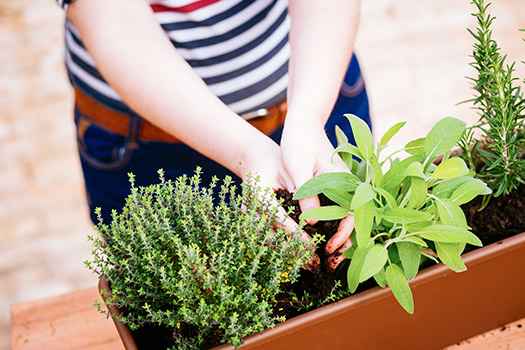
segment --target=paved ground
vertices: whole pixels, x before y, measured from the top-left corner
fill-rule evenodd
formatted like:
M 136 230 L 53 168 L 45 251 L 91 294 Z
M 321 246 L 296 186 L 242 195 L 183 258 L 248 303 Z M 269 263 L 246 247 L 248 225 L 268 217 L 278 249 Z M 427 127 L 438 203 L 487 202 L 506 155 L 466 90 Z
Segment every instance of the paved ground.
M 71 120 L 71 94 L 62 63 L 62 30 L 63 14 L 53 0 L 0 0 L 0 350 L 10 349 L 8 308 L 10 304 L 58 294 L 94 284 L 96 279 L 83 267 L 82 261 L 88 258 L 90 249 L 85 237 L 94 231 L 88 219 L 78 158 L 75 149 L 73 124 Z M 454 106 L 471 96 L 470 87 L 464 76 L 473 74 L 468 65 L 472 41 L 465 28 L 473 25 L 470 1 L 446 0 L 366 0 L 363 5 L 361 25 L 357 46 L 368 87 L 377 136 L 396 121 L 409 121 L 396 145 L 425 134 L 435 121 L 449 114 L 471 122 L 476 119 L 468 105 Z M 525 7 L 522 0 L 497 0 L 491 11 L 497 18 L 494 35 L 511 60 L 524 60 L 525 46 L 517 29 L 525 27 Z M 519 76 L 525 77 L 524 65 L 519 63 Z

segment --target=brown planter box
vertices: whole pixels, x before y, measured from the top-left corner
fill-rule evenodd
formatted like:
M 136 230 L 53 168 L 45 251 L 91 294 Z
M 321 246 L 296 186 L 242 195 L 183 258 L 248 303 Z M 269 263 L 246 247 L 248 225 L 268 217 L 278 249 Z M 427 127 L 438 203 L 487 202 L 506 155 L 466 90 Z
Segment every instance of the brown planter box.
M 525 232 L 515 236 L 462 255 L 468 270 L 461 273 L 455 273 L 442 264 L 436 265 L 421 271 L 410 283 L 414 297 L 415 311 L 412 316 L 399 306 L 389 289 L 375 288 L 359 293 L 334 303 L 291 319 L 262 334 L 256 334 L 245 338 L 245 344 L 239 349 L 266 349 L 270 350 L 347 348 L 364 349 L 439 349 L 521 318 L 525 316 Z M 116 322 L 120 334 L 127 350 L 136 349 L 128 328 Z M 213 348 L 219 350 L 234 349 L 229 344 Z M 101 283 L 100 288 L 106 288 Z

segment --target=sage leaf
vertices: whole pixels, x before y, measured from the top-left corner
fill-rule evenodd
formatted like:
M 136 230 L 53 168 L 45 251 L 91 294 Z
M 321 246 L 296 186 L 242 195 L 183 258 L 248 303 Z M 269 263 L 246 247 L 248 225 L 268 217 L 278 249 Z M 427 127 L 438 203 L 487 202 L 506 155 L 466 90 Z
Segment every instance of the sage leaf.
M 347 192 L 346 191 L 335 188 L 327 188 L 322 191 L 323 194 L 328 198 L 342 207 L 349 210 L 350 206 L 353 196 Z
M 385 210 L 383 214 L 383 219 L 393 223 L 411 223 L 429 220 L 432 218 L 432 215 L 429 213 L 407 208 L 390 208 Z
M 414 278 L 419 270 L 419 268 L 421 257 L 421 248 L 417 244 L 408 242 L 398 242 L 396 244 L 398 249 L 399 255 L 406 277 L 410 280 Z
M 350 114 L 345 114 L 351 124 L 354 139 L 359 150 L 363 156 L 366 161 L 370 160 L 374 151 L 374 147 L 373 138 L 370 129 L 366 123 L 361 119 L 354 115 Z
M 421 178 L 417 177 L 412 177 L 411 182 L 410 192 L 411 192 L 409 199 L 409 207 L 414 208 L 418 208 L 422 206 L 426 202 L 427 192 L 427 188 L 425 180 Z
M 393 194 L 397 193 L 398 186 L 400 185 L 402 181 L 406 178 L 405 173 L 406 170 L 409 165 L 414 162 L 421 162 L 424 155 L 415 155 L 405 159 L 394 165 L 384 174 L 382 182 L 382 187 L 389 192 Z
M 382 270 L 387 261 L 388 256 L 388 252 L 383 245 L 379 244 L 374 244 L 371 248 L 367 250 L 366 254 L 364 257 L 363 266 L 361 270 L 359 278 L 359 283 L 367 280 L 373 276 L 381 270 Z
M 450 243 L 459 242 L 463 242 L 468 243 L 475 246 L 482 246 L 482 243 L 478 237 L 466 229 L 466 228 L 454 226 L 438 224 L 429 225 L 418 232 L 419 237 L 437 242 L 446 242 Z
M 342 130 L 337 124 L 335 127 L 335 131 L 337 143 L 338 146 L 348 143 L 348 139 L 344 132 Z
M 363 156 L 358 148 L 351 144 L 347 143 L 339 146 L 334 150 L 334 154 L 336 153 L 341 154 L 341 153 L 345 154 L 349 154 L 355 156 L 360 159 L 364 161 L 364 156 Z
M 363 266 L 364 260 L 366 253 L 371 247 L 357 247 L 354 252 L 349 267 L 347 271 L 347 280 L 349 291 L 353 293 L 356 290 L 359 283 L 359 277 Z
M 362 183 L 356 188 L 351 204 L 350 209 L 354 210 L 360 207 L 373 200 L 376 196 L 376 194 L 372 187 L 367 183 Z
M 440 260 L 452 270 L 456 272 L 461 272 L 467 269 L 457 249 L 457 244 L 451 243 L 435 242 L 436 251 Z
M 309 209 L 304 212 L 300 215 L 300 220 L 319 220 L 323 221 L 330 220 L 336 220 L 341 219 L 345 217 L 349 214 L 348 210 L 339 206 L 324 206 L 322 207 L 317 207 Z
M 477 196 L 485 191 L 486 191 L 487 185 L 481 181 L 476 179 L 471 180 L 473 181 L 469 181 L 462 184 L 453 192 L 450 198 L 452 200 L 456 203 L 460 205 L 464 204 L 470 201 Z
M 440 220 L 442 224 L 468 228 L 468 227 L 465 215 L 463 211 L 458 204 L 447 198 L 437 198 L 434 202 L 437 208 Z
M 343 257 L 347 259 L 352 259 L 354 255 L 355 250 L 356 250 L 355 246 L 350 246 L 352 247 L 347 248 L 342 254 Z
M 385 288 L 386 286 L 386 280 L 385 269 L 383 268 L 377 273 L 373 276 L 375 280 L 380 287 Z
M 419 138 L 409 142 L 405 145 L 404 150 L 408 153 L 412 155 L 423 154 L 425 153 L 424 145 L 425 141 L 425 138 Z
M 388 129 L 381 139 L 379 145 L 382 146 L 386 145 L 390 140 L 406 123 L 407 122 L 401 122 L 397 123 Z
M 425 153 L 428 158 L 432 160 L 439 155 L 451 150 L 456 145 L 466 129 L 466 123 L 458 119 L 450 117 L 445 117 L 436 123 L 426 136 L 424 144 Z
M 367 245 L 370 240 L 370 237 L 373 224 L 375 211 L 374 210 L 375 206 L 373 201 L 369 201 L 364 205 L 356 209 L 354 213 L 355 226 L 357 245 L 363 247 Z
M 432 177 L 438 179 L 447 179 L 459 176 L 468 175 L 469 171 L 465 163 L 461 158 L 455 157 L 456 158 L 451 158 L 439 164 L 432 174 Z
M 439 183 L 433 188 L 432 193 L 436 196 L 440 198 L 450 198 L 452 194 L 458 187 L 464 183 L 476 180 L 471 177 L 467 176 L 461 176 L 445 180 Z
M 349 192 L 353 192 L 361 181 L 354 175 L 346 172 L 334 172 L 332 173 L 327 173 L 319 175 L 309 180 L 298 189 L 293 198 L 296 200 L 313 196 L 321 193 L 324 189 L 331 188 L 335 188 Z
M 419 162 L 413 162 L 406 168 L 405 172 L 405 176 L 412 176 L 424 179 L 426 179 L 426 177 L 423 170 L 423 165 Z
M 408 282 L 403 271 L 399 266 L 395 265 L 389 265 L 386 269 L 386 280 L 388 285 L 391 289 L 393 294 L 399 303 L 405 310 L 411 314 L 413 314 L 414 310 L 414 306 L 412 293 L 409 286 Z
M 406 241 L 414 243 L 423 247 L 427 247 L 427 245 L 425 241 L 416 236 L 407 236 L 402 238 L 402 241 Z

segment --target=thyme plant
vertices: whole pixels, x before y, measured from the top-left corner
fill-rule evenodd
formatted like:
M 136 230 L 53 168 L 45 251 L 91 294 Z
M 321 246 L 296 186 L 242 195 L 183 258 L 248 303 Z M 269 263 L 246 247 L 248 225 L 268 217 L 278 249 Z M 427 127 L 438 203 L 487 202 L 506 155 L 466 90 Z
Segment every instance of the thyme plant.
M 282 283 L 297 280 L 300 268 L 313 256 L 316 240 L 302 241 L 298 232 L 284 232 L 271 226 L 277 219 L 277 208 L 272 203 L 271 196 L 256 186 L 256 178 L 242 185 L 241 193 L 237 194 L 231 179 L 226 177 L 219 189 L 218 179 L 214 179 L 210 187 L 200 187 L 200 173 L 198 169 L 193 177 L 182 176 L 173 181 L 164 179 L 163 171 L 159 171 L 161 183 L 135 189 L 132 174 L 130 178 L 132 190 L 121 213 L 113 211 L 111 224 L 101 222 L 96 226 L 101 237 L 90 237 L 94 245 L 93 260 L 86 262 L 87 266 L 100 276 L 105 276 L 111 287 L 111 295 L 105 302 L 127 310 L 119 319 L 133 330 L 149 322 L 173 328 L 177 349 L 200 349 L 211 333 L 222 334 L 222 340 L 238 347 L 242 342 L 241 337 L 273 327 L 277 321 L 284 321 L 273 313 L 274 302 Z M 193 336 L 184 338 L 181 329 L 192 329 Z M 214 203 L 214 191 L 218 191 L 218 203 Z
M 508 193 L 525 183 L 525 131 L 524 122 L 525 101 L 521 90 L 512 74 L 515 70 L 515 61 L 509 65 L 505 63 L 507 56 L 502 54 L 497 42 L 492 38 L 492 31 L 491 27 L 495 19 L 487 11 L 490 4 L 485 5 L 484 0 L 473 0 L 472 4 L 476 6 L 478 12 L 473 14 L 477 21 L 477 30 L 468 30 L 476 41 L 474 45 L 472 66 L 477 71 L 477 77 L 469 78 L 473 83 L 475 94 L 474 99 L 470 100 L 478 111 L 480 116 L 478 124 L 470 128 L 461 141 L 462 156 L 471 169 L 476 169 L 478 177 L 486 182 L 493 191 L 495 197 Z M 484 206 L 490 197 L 485 197 Z M 481 136 L 476 136 L 477 131 Z
M 346 115 L 350 121 L 357 147 L 349 143 L 346 136 L 338 129 L 338 140 L 340 144 L 335 151 L 346 163 L 350 172 L 328 173 L 317 176 L 305 183 L 296 193 L 294 199 L 300 199 L 322 193 L 333 201 L 334 205 L 310 209 L 301 215 L 302 219 L 334 220 L 343 218 L 352 213 L 355 219 L 355 228 L 351 236 L 352 246 L 342 253 L 350 261 L 347 272 L 348 287 L 352 294 L 360 283 L 372 278 L 382 287 L 389 286 L 399 303 L 411 314 L 414 310 L 413 298 L 408 281 L 416 276 L 423 258 L 441 261 L 457 273 L 466 269 L 460 255 L 467 244 L 481 246 L 481 241 L 470 231 L 460 206 L 480 194 L 487 194 L 491 191 L 481 180 L 473 178 L 473 174 L 462 159 L 457 157 L 450 158 L 450 152 L 465 132 L 466 124 L 458 119 L 448 117 L 439 121 L 425 137 L 411 141 L 402 149 L 392 153 L 380 162 L 380 153 L 388 147 L 389 141 L 406 123 L 398 123 L 388 130 L 375 148 L 371 132 L 366 123 L 354 115 Z M 395 155 L 402 150 L 408 152 L 409 156 L 402 160 Z M 433 163 L 438 157 L 442 157 L 438 166 Z

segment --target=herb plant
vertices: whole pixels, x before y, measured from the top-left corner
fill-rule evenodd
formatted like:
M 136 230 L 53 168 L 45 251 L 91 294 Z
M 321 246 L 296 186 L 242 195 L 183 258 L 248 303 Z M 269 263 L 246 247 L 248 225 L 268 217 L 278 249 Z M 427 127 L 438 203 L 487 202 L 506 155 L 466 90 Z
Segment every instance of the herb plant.
M 479 112 L 480 118 L 478 124 L 469 129 L 461 141 L 462 156 L 467 162 L 470 168 L 477 169 L 478 177 L 484 180 L 493 191 L 494 196 L 506 194 L 525 183 L 525 128 L 524 124 L 525 112 L 525 102 L 523 94 L 512 75 L 515 70 L 515 62 L 509 65 L 505 64 L 506 56 L 502 54 L 497 42 L 493 39 L 491 26 L 495 18 L 486 12 L 490 4 L 485 5 L 483 0 L 475 0 L 471 2 L 477 7 L 477 13 L 473 14 L 477 21 L 477 31 L 468 30 L 476 40 L 472 56 L 475 61 L 470 64 L 477 72 L 477 78 L 471 78 L 475 92 L 475 97 L 471 101 Z M 486 197 L 485 204 L 490 197 Z
M 311 209 L 301 214 L 302 219 L 334 220 L 343 218 L 351 213 L 355 216 L 355 228 L 351 236 L 353 245 L 342 254 L 350 261 L 347 274 L 349 292 L 354 292 L 359 284 L 373 277 L 381 287 L 389 286 L 400 304 L 411 314 L 414 310 L 413 297 L 407 281 L 416 276 L 423 256 L 436 261 L 440 260 L 454 271 L 459 272 L 466 269 L 460 255 L 467 243 L 481 247 L 481 241 L 470 231 L 460 206 L 480 194 L 487 194 L 491 191 L 481 180 L 473 178 L 473 174 L 461 158 L 450 158 L 450 152 L 465 132 L 465 122 L 449 117 L 440 120 L 430 131 L 427 136 L 410 142 L 401 150 L 389 155 L 380 162 L 380 153 L 386 148 L 389 141 L 403 126 L 404 122 L 396 124 L 388 130 L 375 148 L 370 128 L 360 119 L 352 115 L 346 115 L 351 124 L 357 147 L 349 143 L 341 130 L 337 130 L 339 145 L 335 151 L 346 163 L 350 172 L 328 173 L 312 178 L 297 191 L 294 198 L 299 199 L 322 193 L 333 201 L 334 205 Z M 402 160 L 394 156 L 403 149 L 411 155 Z M 433 164 L 438 156 L 442 157 L 439 165 Z M 390 169 L 383 172 L 388 164 Z
M 148 322 L 173 328 L 177 349 L 200 349 L 211 333 L 222 334 L 222 341 L 239 347 L 242 337 L 269 328 L 282 319 L 273 314 L 274 301 L 282 283 L 296 280 L 300 269 L 313 255 L 316 240 L 302 241 L 298 232 L 291 233 L 271 228 L 277 216 L 269 196 L 256 186 L 256 178 L 243 185 L 239 195 L 230 178 L 226 178 L 220 188 L 216 178 L 208 188 L 200 187 L 200 173 L 198 169 L 193 177 L 182 176 L 173 181 L 165 179 L 160 170 L 160 183 L 146 187 L 135 188 L 130 174 L 132 190 L 121 213 L 113 211 L 111 224 L 100 222 L 97 227 L 100 237 L 90 237 L 94 244 L 93 261 L 86 262 L 87 266 L 100 276 L 105 276 L 111 287 L 111 295 L 105 303 L 127 310 L 119 320 L 134 330 Z M 191 330 L 193 337 L 181 338 L 180 329 Z M 218 189 L 218 203 L 214 203 L 214 193 Z

